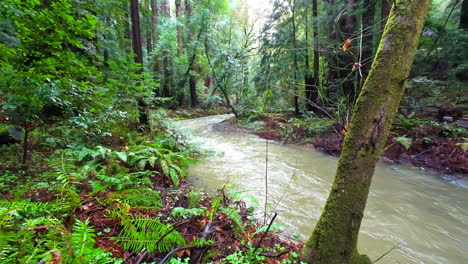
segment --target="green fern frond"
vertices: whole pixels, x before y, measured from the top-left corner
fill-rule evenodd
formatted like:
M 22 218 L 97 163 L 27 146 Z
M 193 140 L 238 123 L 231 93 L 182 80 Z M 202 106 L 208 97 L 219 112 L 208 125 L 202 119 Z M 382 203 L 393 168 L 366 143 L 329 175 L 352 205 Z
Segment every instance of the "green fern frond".
M 195 191 L 191 191 L 187 194 L 188 202 L 188 208 L 195 208 L 199 206 L 202 200 L 202 195 L 205 193 L 201 192 Z
M 121 244 L 124 248 L 135 252 L 139 252 L 145 247 L 150 254 L 157 249 L 159 253 L 168 251 L 173 247 L 177 245 L 185 245 L 185 240 L 182 235 L 169 226 L 161 223 L 155 219 L 150 218 L 138 217 L 140 218 L 126 219 L 122 221 L 123 228 L 120 236 L 113 239 Z
M 251 234 L 252 237 L 257 234 L 262 232 L 266 232 L 268 228 L 268 225 L 264 225 L 258 228 L 257 228 L 255 232 Z M 285 225 L 282 223 L 273 223 L 270 228 L 270 230 L 280 230 L 278 229 L 284 228 Z
M 159 193 L 157 191 L 146 188 L 140 189 L 129 189 L 117 192 L 112 193 L 109 198 L 114 199 L 119 199 L 127 204 L 133 208 L 156 209 L 162 206 Z
M 225 214 L 231 219 L 232 219 L 234 223 L 236 228 L 238 228 L 243 234 L 245 230 L 243 226 L 242 218 L 237 210 L 231 208 L 219 207 L 220 211 Z
M 219 205 L 222 199 L 221 197 L 216 197 L 218 198 L 213 199 L 210 209 L 207 216 L 211 221 L 213 220 L 214 216 L 218 210 Z

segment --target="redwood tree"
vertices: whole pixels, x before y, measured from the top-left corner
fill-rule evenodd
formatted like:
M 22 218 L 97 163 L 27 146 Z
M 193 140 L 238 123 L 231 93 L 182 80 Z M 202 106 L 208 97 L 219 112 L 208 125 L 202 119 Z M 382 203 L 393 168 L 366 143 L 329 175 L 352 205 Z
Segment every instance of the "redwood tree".
M 398 0 L 395 5 L 384 31 L 376 57 L 355 107 L 348 134 L 345 139 L 336 174 L 335 180 L 323 212 L 312 234 L 303 249 L 303 260 L 310 263 L 331 264 L 372 263 L 367 255 L 360 255 L 357 250 L 357 240 L 375 166 L 383 151 L 393 118 L 404 92 L 405 81 L 408 77 L 431 0 Z

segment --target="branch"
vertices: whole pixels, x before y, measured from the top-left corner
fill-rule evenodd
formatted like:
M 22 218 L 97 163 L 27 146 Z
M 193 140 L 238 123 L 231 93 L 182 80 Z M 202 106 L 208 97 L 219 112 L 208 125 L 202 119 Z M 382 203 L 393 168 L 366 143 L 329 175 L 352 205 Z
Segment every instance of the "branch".
M 379 261 L 395 249 L 403 242 L 400 242 L 398 243 L 389 250 L 374 261 L 371 263 L 375 263 Z
M 255 253 L 261 245 L 263 241 L 268 233 L 274 221 L 277 216 L 277 215 L 276 211 L 275 213 L 267 228 L 267 229 L 263 235 L 259 242 L 255 248 L 252 254 L 256 254 Z

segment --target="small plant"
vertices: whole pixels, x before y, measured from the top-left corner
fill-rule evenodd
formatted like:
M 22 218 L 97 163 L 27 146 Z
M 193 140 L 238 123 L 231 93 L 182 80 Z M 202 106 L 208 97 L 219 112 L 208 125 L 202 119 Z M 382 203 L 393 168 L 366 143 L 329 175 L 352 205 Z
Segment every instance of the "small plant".
M 128 217 L 123 219 L 121 223 L 123 227 L 119 237 L 113 239 L 122 245 L 126 249 L 135 252 L 140 252 L 143 248 L 147 249 L 148 253 L 153 253 L 156 249 L 159 252 L 167 252 L 174 246 L 178 245 L 180 246 L 185 245 L 185 239 L 172 227 L 164 224 L 155 219 L 143 217 Z
M 181 207 L 176 207 L 175 209 L 174 207 L 171 214 L 175 217 L 179 217 L 183 219 L 188 219 L 196 216 L 200 216 L 203 215 L 203 214 L 206 209 L 205 207 L 195 208 L 188 209 Z
M 406 148 L 407 150 L 411 147 L 412 141 L 412 139 L 406 136 L 399 136 L 401 137 L 396 137 L 395 140 L 400 144 Z

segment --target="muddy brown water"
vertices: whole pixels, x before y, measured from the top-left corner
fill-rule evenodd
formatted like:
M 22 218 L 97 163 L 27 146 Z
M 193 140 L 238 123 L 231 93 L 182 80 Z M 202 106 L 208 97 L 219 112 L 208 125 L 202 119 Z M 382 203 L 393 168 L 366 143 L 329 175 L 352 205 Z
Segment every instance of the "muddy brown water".
M 376 168 L 359 238 L 359 251 L 368 254 L 373 261 L 399 243 L 399 245 L 377 263 L 383 264 L 398 263 L 446 263 L 463 264 L 468 263 L 468 180 L 448 177 L 444 178 L 415 168 L 384 165 L 380 165 Z M 300 237 L 304 240 L 310 235 L 320 215 L 332 183 L 337 164 L 337 159 L 305 147 L 285 145 L 269 141 L 268 148 L 268 210 L 278 212 L 278 221 L 285 224 L 281 235 L 288 237 Z M 195 141 L 204 142 L 204 147 L 215 151 L 214 155 L 191 166 L 189 170 L 189 180 L 209 191 L 218 189 L 228 182 L 234 188 L 257 198 L 262 205 L 256 211 L 259 218 L 263 218 L 263 204 L 265 200 L 265 185 L 266 141 L 254 135 L 221 132 L 213 130 L 213 125 L 231 116 L 221 115 L 188 120 L 179 121 L 180 125 L 188 129 L 194 136 Z

